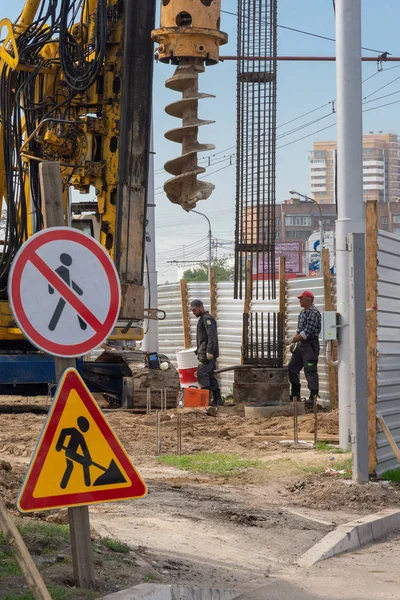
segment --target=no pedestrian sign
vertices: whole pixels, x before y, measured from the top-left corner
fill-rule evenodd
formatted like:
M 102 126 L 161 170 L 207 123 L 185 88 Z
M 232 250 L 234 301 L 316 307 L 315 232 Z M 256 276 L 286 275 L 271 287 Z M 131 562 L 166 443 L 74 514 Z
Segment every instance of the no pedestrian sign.
M 41 231 L 33 236 L 21 247 L 11 266 L 8 285 L 8 295 L 12 311 L 18 325 L 28 340 L 37 347 L 47 353 L 63 357 L 75 357 L 88 353 L 103 343 L 111 333 L 118 317 L 120 306 L 120 283 L 114 264 L 102 246 L 90 236 L 72 228 L 56 227 Z

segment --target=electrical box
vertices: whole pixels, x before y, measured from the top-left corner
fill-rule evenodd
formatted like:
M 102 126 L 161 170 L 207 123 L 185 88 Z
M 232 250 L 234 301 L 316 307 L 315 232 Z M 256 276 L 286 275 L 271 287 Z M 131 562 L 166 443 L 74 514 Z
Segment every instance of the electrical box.
M 322 314 L 322 332 L 321 330 L 322 339 L 327 341 L 330 340 L 337 340 L 337 313 L 334 311 L 323 311 Z

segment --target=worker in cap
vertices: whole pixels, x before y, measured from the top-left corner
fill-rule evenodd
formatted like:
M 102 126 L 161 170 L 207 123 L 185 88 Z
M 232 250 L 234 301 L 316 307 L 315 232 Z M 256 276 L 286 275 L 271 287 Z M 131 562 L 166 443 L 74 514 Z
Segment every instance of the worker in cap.
M 299 294 L 298 298 L 302 309 L 299 315 L 297 328 L 295 336 L 287 342 L 291 344 L 296 343 L 288 366 L 289 379 L 291 386 L 291 400 L 295 397 L 300 400 L 301 389 L 299 372 L 303 369 L 310 393 L 309 399 L 306 402 L 306 406 L 312 406 L 314 401 L 314 396 L 318 396 L 319 392 L 319 382 L 317 366 L 320 349 L 319 342 L 319 336 L 321 329 L 321 314 L 314 304 L 314 295 L 311 291 L 307 290 Z
M 202 389 L 208 389 L 213 395 L 213 400 L 209 404 L 218 406 L 223 404 L 218 381 L 214 374 L 216 366 L 216 360 L 219 355 L 219 347 L 216 320 L 205 308 L 201 300 L 196 299 L 191 302 L 190 308 L 195 316 L 198 318 L 197 329 L 197 355 L 199 362 L 197 373 L 198 381 Z

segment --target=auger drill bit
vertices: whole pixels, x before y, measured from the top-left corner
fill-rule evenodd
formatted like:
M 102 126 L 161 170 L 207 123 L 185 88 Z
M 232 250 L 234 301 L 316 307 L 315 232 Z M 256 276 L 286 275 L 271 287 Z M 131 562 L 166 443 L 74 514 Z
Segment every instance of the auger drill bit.
M 214 0 L 211 5 L 195 0 L 170 0 L 161 4 L 161 28 L 152 32 L 152 40 L 159 42 L 158 57 L 161 62 L 169 62 L 178 65 L 174 75 L 166 83 L 166 88 L 182 93 L 182 98 L 166 107 L 166 114 L 183 120 L 180 127 L 174 128 L 165 134 L 166 139 L 182 144 L 182 155 L 166 162 L 165 170 L 173 176 L 164 184 L 164 189 L 170 201 L 180 205 L 187 211 L 194 209 L 198 201 L 208 199 L 215 185 L 197 178 L 207 170 L 198 165 L 198 153 L 215 149 L 214 144 L 203 144 L 198 141 L 198 128 L 215 122 L 198 118 L 198 102 L 203 99 L 216 97 L 209 94 L 199 93 L 198 77 L 205 69 L 205 64 L 212 65 L 219 61 L 219 46 L 227 42 L 227 35 L 219 31 L 221 0 Z
M 214 98 L 215 96 L 198 92 L 198 74 L 204 71 L 204 65 L 197 59 L 187 59 L 178 66 L 173 77 L 166 81 L 166 87 L 175 91 L 182 93 L 182 99 L 167 106 L 165 110 L 168 115 L 182 119 L 182 126 L 168 131 L 165 135 L 166 139 L 182 144 L 182 155 L 165 163 L 165 170 L 174 176 L 165 183 L 164 189 L 171 202 L 181 204 L 184 209 L 188 211 L 194 208 L 199 200 L 205 200 L 210 196 L 215 186 L 208 182 L 198 180 L 198 175 L 204 173 L 206 169 L 198 165 L 198 153 L 212 150 L 216 147 L 212 144 L 201 144 L 198 140 L 198 130 L 200 126 L 214 123 L 214 121 L 198 119 L 198 100 L 206 98 Z

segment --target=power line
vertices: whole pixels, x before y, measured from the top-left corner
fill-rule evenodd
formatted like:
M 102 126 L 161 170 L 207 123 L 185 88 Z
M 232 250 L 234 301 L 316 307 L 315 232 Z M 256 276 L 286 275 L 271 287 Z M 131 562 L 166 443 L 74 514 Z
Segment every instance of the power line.
M 306 31 L 278 24 L 277 27 L 283 29 L 295 32 L 325 40 L 329 41 L 336 42 L 336 39 Z M 380 54 L 385 53 L 382 51 L 365 47 L 362 47 L 363 50 L 369 51 Z M 232 16 L 238 17 L 239 14 L 224 10 L 221 10 L 222 13 L 228 14 Z

